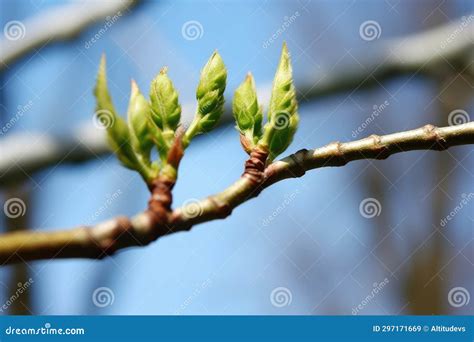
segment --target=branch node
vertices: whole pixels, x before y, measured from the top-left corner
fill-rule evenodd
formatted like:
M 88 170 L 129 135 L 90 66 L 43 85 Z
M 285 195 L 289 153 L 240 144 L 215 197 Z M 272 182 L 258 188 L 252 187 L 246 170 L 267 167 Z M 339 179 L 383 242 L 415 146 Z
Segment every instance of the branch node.
M 251 151 L 249 159 L 245 163 L 245 168 L 242 177 L 246 177 L 253 182 L 255 186 L 259 185 L 263 182 L 264 178 L 264 172 L 268 155 L 268 151 L 258 147 L 256 147 Z
M 347 158 L 346 160 L 346 155 L 344 152 L 343 145 L 340 141 L 336 141 L 329 144 L 329 146 L 335 150 L 335 152 L 332 156 L 332 158 L 336 159 L 335 165 L 342 166 L 346 165 L 348 162 Z
M 294 165 L 293 169 L 292 167 L 292 172 L 294 173 L 295 177 L 302 177 L 306 172 L 306 168 L 303 162 L 306 158 L 306 157 L 309 152 L 310 151 L 306 149 L 302 149 L 291 155 L 290 156 L 291 159 Z
M 372 139 L 373 143 L 373 151 L 375 155 L 375 158 L 380 160 L 387 159 L 390 155 L 391 154 L 389 149 L 386 145 L 382 143 L 382 139 L 380 135 L 373 134 L 369 136 L 369 139 Z
M 423 130 L 426 135 L 426 139 L 429 141 L 433 141 L 434 145 L 430 149 L 441 151 L 446 150 L 449 146 L 446 140 L 439 133 L 439 131 L 437 127 L 433 125 L 429 124 L 423 126 Z

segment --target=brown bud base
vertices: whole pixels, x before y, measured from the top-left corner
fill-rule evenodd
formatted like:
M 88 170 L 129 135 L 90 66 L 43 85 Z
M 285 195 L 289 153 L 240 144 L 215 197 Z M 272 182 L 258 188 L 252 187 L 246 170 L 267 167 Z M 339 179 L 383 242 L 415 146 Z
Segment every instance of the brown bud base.
M 254 183 L 256 187 L 263 183 L 264 179 L 264 172 L 266 165 L 266 163 L 269 153 L 268 151 L 264 149 L 257 146 L 250 153 L 250 157 L 245 163 L 245 168 L 242 177 L 246 177 Z
M 182 140 L 185 132 L 182 126 L 178 127 L 175 134 L 175 138 L 168 153 L 167 160 L 168 164 L 175 168 L 177 170 L 179 167 L 180 162 L 184 154 L 184 150 Z
M 252 150 L 252 143 L 245 135 L 241 134 L 240 135 L 240 141 L 243 148 L 246 153 L 250 154 Z
M 169 220 L 169 216 L 171 212 L 172 196 L 172 190 L 175 184 L 175 181 L 163 177 L 159 177 L 150 184 L 149 187 L 151 194 L 150 200 L 148 202 L 148 207 L 145 212 L 148 216 L 156 232 L 156 237 L 166 235 L 169 231 L 168 226 Z

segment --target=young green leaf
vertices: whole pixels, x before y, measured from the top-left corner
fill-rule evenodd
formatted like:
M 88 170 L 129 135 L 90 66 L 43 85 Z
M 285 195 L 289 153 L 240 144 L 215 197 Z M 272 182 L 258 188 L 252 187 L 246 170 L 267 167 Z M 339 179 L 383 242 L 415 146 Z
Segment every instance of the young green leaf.
M 143 160 L 146 164 L 150 164 L 149 157 L 150 159 L 150 153 L 153 146 L 153 142 L 150 135 L 150 115 L 151 110 L 149 104 L 138 88 L 137 84 L 132 79 L 131 86 L 131 92 L 128 113 L 128 121 L 130 132 L 131 145 L 134 150 Z
M 124 166 L 131 169 L 138 169 L 138 161 L 130 143 L 130 136 L 128 128 L 125 122 L 121 117 L 117 115 L 110 96 L 107 85 L 106 70 L 106 63 L 105 56 L 102 56 L 97 77 L 96 85 L 94 90 L 94 94 L 97 102 L 95 115 L 98 121 L 107 131 L 107 139 L 110 146 Z
M 165 164 L 167 159 L 168 153 L 175 139 L 175 133 L 180 121 L 181 113 L 181 107 L 179 103 L 178 94 L 167 74 L 167 69 L 165 66 L 152 82 L 150 91 L 151 107 L 151 119 L 152 123 L 151 127 L 153 140 L 158 150 L 162 163 Z
M 227 71 L 221 57 L 216 51 L 212 55 L 202 70 L 199 84 L 197 89 L 196 96 L 198 103 L 197 111 L 194 119 L 183 138 L 183 144 L 185 148 L 195 135 L 207 132 L 213 129 L 217 124 L 223 112 L 224 100 L 223 94 L 226 86 Z
M 178 94 L 167 74 L 167 69 L 165 66 L 152 82 L 151 85 L 150 94 L 152 114 L 152 118 L 157 127 L 163 130 L 169 129 L 175 131 L 180 121 L 181 113 L 181 107 L 178 100 Z
M 297 104 L 295 88 L 293 83 L 291 63 L 286 44 L 284 43 L 279 64 L 274 79 L 268 115 L 268 122 L 265 126 L 264 133 L 261 143 L 269 148 L 269 160 L 273 160 L 277 156 L 286 150 L 286 149 L 292 141 L 295 132 L 297 128 L 299 119 L 297 111 Z
M 256 90 L 255 83 L 252 75 L 249 73 L 246 78 L 237 89 L 235 92 L 233 100 L 233 114 L 237 124 L 237 128 L 241 134 L 241 142 L 248 153 L 256 144 L 261 137 L 262 133 L 262 122 L 263 116 L 261 107 L 259 107 Z

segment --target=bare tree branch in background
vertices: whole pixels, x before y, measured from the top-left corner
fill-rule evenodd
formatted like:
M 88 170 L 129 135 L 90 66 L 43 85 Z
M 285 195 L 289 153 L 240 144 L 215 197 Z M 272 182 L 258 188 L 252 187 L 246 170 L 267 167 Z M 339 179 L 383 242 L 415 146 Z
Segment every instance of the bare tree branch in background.
M 18 288 L 22 288 L 25 284 L 29 283 L 31 272 L 30 267 L 26 264 L 22 263 L 18 263 L 11 268 L 10 273 L 5 285 L 9 292 L 15 293 Z M 17 299 L 19 300 L 12 301 L 8 308 L 8 313 L 11 315 L 27 315 L 32 314 L 31 295 L 31 291 L 23 291 L 22 296 Z M 5 226 L 7 232 L 17 232 L 23 229 L 28 229 L 31 216 L 29 211 L 22 215 L 10 215 L 5 218 Z M 31 209 L 31 189 L 23 187 L 15 186 L 15 187 L 7 189 L 5 197 L 18 199 Z
M 447 24 L 415 34 L 382 42 L 371 50 L 372 54 L 362 51 L 364 60 L 372 58 L 370 64 L 366 69 L 362 69 L 359 65 L 347 66 L 332 73 L 308 80 L 309 82 L 303 84 L 303 88 L 308 88 L 309 92 L 303 92 L 305 97 L 310 98 L 316 96 L 331 95 L 343 91 L 349 91 L 363 87 L 367 87 L 392 77 L 410 74 L 421 74 L 429 76 L 436 75 L 440 67 L 456 67 L 467 74 L 474 75 L 474 67 L 472 63 L 474 43 L 473 35 L 474 29 L 474 15 Z M 314 79 L 321 79 L 315 83 Z
M 22 22 L 23 27 L 19 28 L 26 31 L 21 39 L 10 40 L 4 37 L 0 41 L 0 70 L 7 69 L 14 63 L 22 57 L 36 49 L 56 41 L 61 41 L 75 38 L 80 32 L 96 22 L 107 17 L 121 11 L 125 11 L 138 2 L 133 0 L 118 0 L 116 1 L 97 1 L 75 2 L 65 5 L 55 7 L 48 11 L 42 12 L 37 15 Z
M 22 181 L 29 178 L 32 173 L 42 170 L 52 165 L 85 161 L 97 158 L 102 155 L 112 153 L 105 139 L 104 132 L 95 127 L 90 128 L 79 129 L 71 133 L 67 139 L 39 134 L 15 134 L 4 138 L 0 143 L 0 149 L 2 153 L 0 156 L 0 186 L 3 186 Z
M 164 181 L 156 187 L 158 191 L 153 190 L 148 209 L 132 218 L 120 217 L 89 227 L 81 227 L 73 229 L 53 232 L 20 232 L 6 234 L 0 237 L 0 263 L 5 264 L 32 260 L 62 258 L 100 258 L 127 247 L 146 245 L 162 236 L 181 231 L 189 230 L 193 225 L 229 216 L 234 208 L 256 196 L 265 188 L 281 180 L 303 176 L 307 170 L 331 166 L 342 166 L 351 161 L 363 159 L 384 159 L 393 154 L 414 150 L 444 150 L 452 146 L 467 144 L 474 144 L 474 122 L 461 125 L 438 128 L 430 124 L 418 129 L 381 136 L 373 135 L 367 138 L 347 143 L 336 142 L 314 150 L 302 150 L 288 157 L 265 166 L 265 161 L 268 153 L 258 150 L 251 151 L 250 158 L 245 164 L 245 170 L 241 178 L 222 192 L 199 201 L 174 210 L 171 209 L 171 193 L 174 183 L 168 184 Z
M 449 307 L 442 298 L 444 294 L 449 291 L 447 279 L 451 279 L 452 269 L 456 268 L 456 258 L 458 251 L 453 251 L 450 232 L 443 232 L 439 225 L 439 213 L 450 212 L 453 205 L 453 200 L 450 196 L 456 193 L 456 176 L 461 172 L 457 167 L 458 162 L 462 157 L 454 152 L 438 154 L 432 162 L 431 166 L 437 185 L 432 191 L 429 199 L 433 208 L 431 221 L 433 233 L 428 241 L 412 256 L 412 261 L 407 266 L 407 283 L 404 290 L 407 297 L 409 314 L 424 315 L 449 314 Z M 466 78 L 461 77 L 449 67 L 438 72 L 436 93 L 435 110 L 440 122 L 446 117 L 446 113 L 454 113 L 461 108 L 467 108 L 472 98 L 472 87 Z
M 468 20 L 464 19 L 408 37 L 396 39 L 388 42 L 382 42 L 380 46 L 373 49 L 374 53 L 378 52 L 369 68 L 363 70 L 359 67 L 349 66 L 339 68 L 335 71 L 325 75 L 313 75 L 297 83 L 297 87 L 300 101 L 310 100 L 321 96 L 337 94 L 339 92 L 354 90 L 369 86 L 397 75 L 422 73 L 428 75 L 435 73 L 443 65 L 455 66 L 467 73 L 474 73 L 471 60 L 474 43 L 471 36 L 474 29 L 474 20 Z M 89 160 L 110 152 L 106 141 L 104 132 L 95 128 L 91 121 L 83 124 L 83 129 L 72 132 L 68 138 L 63 138 L 40 135 L 33 137 L 14 134 L 1 140 L 0 147 L 2 154 L 0 158 L 0 186 L 27 179 L 31 173 L 56 164 Z M 264 104 L 269 99 L 271 86 L 269 85 L 258 89 Z M 190 124 L 194 112 L 184 110 L 182 119 L 184 125 Z M 231 111 L 228 106 L 222 119 L 228 123 L 231 119 Z M 190 105 L 184 105 L 184 109 L 194 107 Z M 30 143 L 35 140 L 35 144 Z

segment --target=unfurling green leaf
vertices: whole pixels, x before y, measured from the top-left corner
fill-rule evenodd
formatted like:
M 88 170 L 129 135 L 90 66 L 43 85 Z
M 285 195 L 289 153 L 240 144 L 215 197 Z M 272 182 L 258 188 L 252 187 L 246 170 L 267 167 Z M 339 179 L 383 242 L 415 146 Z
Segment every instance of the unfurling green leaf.
M 237 124 L 237 128 L 241 134 L 241 142 L 248 153 L 257 143 L 261 137 L 262 133 L 262 122 L 263 116 L 261 107 L 259 107 L 256 90 L 254 79 L 250 73 L 249 73 L 246 78 L 237 89 L 235 92 L 233 100 L 233 114 Z
M 149 164 L 151 150 L 153 146 L 153 142 L 150 133 L 150 120 L 151 110 L 149 104 L 138 88 L 137 84 L 132 79 L 131 86 L 131 92 L 128 113 L 128 121 L 130 132 L 130 138 L 132 147 L 138 156 L 139 155 L 145 163 Z
M 125 121 L 125 120 L 118 116 L 117 116 L 113 124 L 110 128 L 107 128 L 107 140 L 109 144 L 112 149 L 124 166 L 130 169 L 137 170 L 139 169 L 139 164 L 135 154 L 130 144 L 130 137 L 129 130 Z
M 157 127 L 163 130 L 169 129 L 175 131 L 179 123 L 181 115 L 181 107 L 178 100 L 178 94 L 174 87 L 172 82 L 167 74 L 167 69 L 165 66 L 151 83 L 150 95 L 152 111 L 152 118 Z
M 269 150 L 269 160 L 272 160 L 286 149 L 292 141 L 295 132 L 297 128 L 299 119 L 297 111 L 297 104 L 295 88 L 293 83 L 291 63 L 286 44 L 284 43 L 279 64 L 274 78 L 272 91 L 268 115 L 268 122 L 264 128 L 263 138 L 261 142 L 263 146 L 267 146 Z
M 217 124 L 223 112 L 224 100 L 223 94 L 226 86 L 227 71 L 221 57 L 216 50 L 210 58 L 202 70 L 199 84 L 197 89 L 196 96 L 198 103 L 197 111 L 194 119 L 183 138 L 183 144 L 185 148 L 195 135 L 207 132 L 213 129 Z
M 130 136 L 128 128 L 125 122 L 121 117 L 117 115 L 110 96 L 107 85 L 106 70 L 106 63 L 105 56 L 102 56 L 97 77 L 96 85 L 94 91 L 97 102 L 95 115 L 98 123 L 107 130 L 107 137 L 109 144 L 123 165 L 131 169 L 138 169 L 138 161 L 130 143 Z

